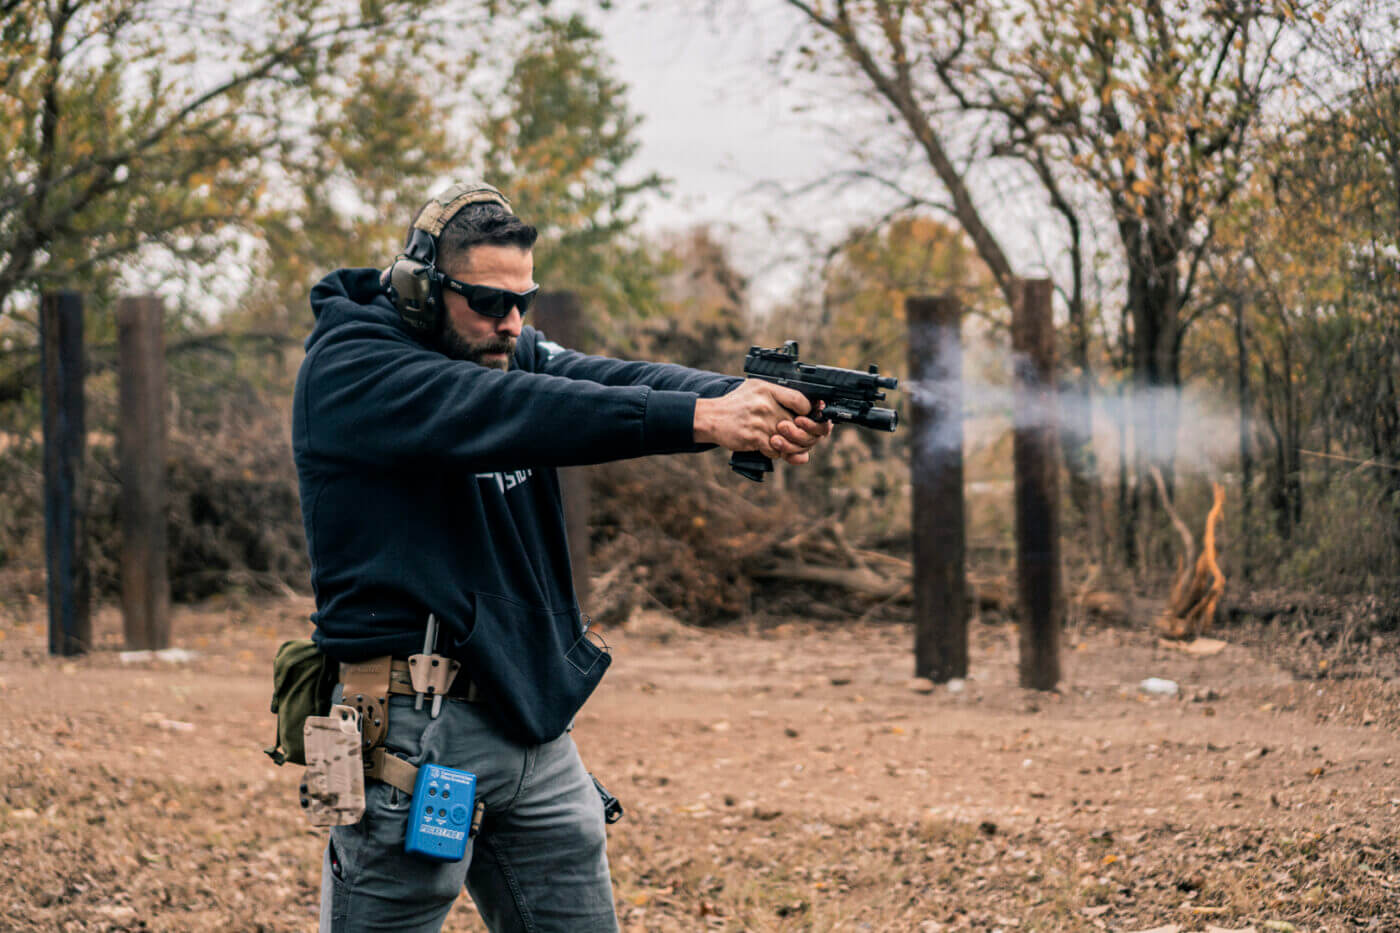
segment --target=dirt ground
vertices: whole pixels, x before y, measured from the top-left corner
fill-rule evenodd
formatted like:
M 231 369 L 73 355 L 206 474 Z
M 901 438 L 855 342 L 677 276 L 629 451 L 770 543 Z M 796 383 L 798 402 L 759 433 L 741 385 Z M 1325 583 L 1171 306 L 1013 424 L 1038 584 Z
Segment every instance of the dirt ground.
M 910 631 L 902 626 L 780 624 L 745 630 L 696 630 L 647 614 L 607 636 L 616 657 L 612 670 L 578 721 L 576 737 L 590 768 L 622 799 L 627 817 L 609 830 L 618 911 L 625 930 L 1400 930 L 1400 686 L 1391 670 L 1352 671 L 1342 680 L 1285 667 L 1269 648 L 1287 633 L 1264 627 L 1223 632 L 1229 648 L 1201 659 L 1162 646 L 1144 630 L 1084 629 L 1068 633 L 1063 690 L 1043 695 L 1015 687 L 1015 632 L 1007 626 L 973 625 L 973 676 L 925 695 L 910 688 Z M 228 601 L 174 614 L 175 644 L 198 653 L 192 660 L 122 662 L 118 613 L 104 608 L 94 622 L 102 648 L 79 660 L 47 657 L 42 604 L 0 607 L 0 697 L 4 706 L 0 850 L 7 877 L 0 889 L 0 929 L 13 930 L 304 931 L 314 929 L 322 835 L 305 824 L 295 799 L 301 769 L 275 767 L 260 751 L 274 736 L 268 705 L 271 657 L 279 641 L 307 633 L 308 600 Z M 1146 677 L 1170 678 L 1182 687 L 1178 697 L 1147 696 L 1138 686 Z M 448 931 L 482 930 L 465 896 L 448 921 Z

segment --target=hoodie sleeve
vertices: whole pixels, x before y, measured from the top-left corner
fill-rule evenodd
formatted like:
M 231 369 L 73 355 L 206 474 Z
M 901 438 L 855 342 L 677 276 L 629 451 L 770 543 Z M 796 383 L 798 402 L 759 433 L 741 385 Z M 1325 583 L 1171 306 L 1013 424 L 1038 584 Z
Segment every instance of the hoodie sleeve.
M 724 395 L 741 383 L 742 379 L 672 364 L 628 361 L 589 355 L 565 348 L 549 340 L 541 331 L 534 331 L 535 370 L 540 372 L 572 379 L 588 380 L 611 386 L 648 386 L 658 390 L 690 392 L 708 398 Z
M 703 449 L 692 441 L 696 390 L 683 388 L 687 380 L 670 378 L 667 389 L 645 384 L 607 385 L 596 381 L 522 370 L 500 371 L 442 356 L 388 327 L 356 322 L 336 328 L 313 348 L 299 375 L 296 413 L 308 454 L 376 466 L 433 459 L 474 471 L 589 464 L 653 454 Z

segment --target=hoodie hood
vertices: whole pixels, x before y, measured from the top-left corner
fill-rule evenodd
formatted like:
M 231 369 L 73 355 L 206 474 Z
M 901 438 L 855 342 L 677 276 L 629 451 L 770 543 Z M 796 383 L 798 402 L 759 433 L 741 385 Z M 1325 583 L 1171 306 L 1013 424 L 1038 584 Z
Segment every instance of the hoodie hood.
M 380 280 L 382 270 L 371 268 L 347 268 L 331 272 L 313 287 L 310 294 L 310 302 L 315 321 L 314 328 L 304 343 L 307 352 L 329 332 L 339 326 L 353 322 L 387 325 L 411 337 L 412 335 L 402 323 Z

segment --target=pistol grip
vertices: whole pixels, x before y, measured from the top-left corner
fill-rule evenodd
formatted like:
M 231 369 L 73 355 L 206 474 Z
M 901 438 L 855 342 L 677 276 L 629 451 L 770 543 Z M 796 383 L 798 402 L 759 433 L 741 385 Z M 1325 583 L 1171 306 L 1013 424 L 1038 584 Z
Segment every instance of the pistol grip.
M 728 464 L 740 475 L 756 482 L 763 482 L 763 474 L 773 472 L 773 463 L 771 459 L 755 451 L 742 451 L 733 453 Z

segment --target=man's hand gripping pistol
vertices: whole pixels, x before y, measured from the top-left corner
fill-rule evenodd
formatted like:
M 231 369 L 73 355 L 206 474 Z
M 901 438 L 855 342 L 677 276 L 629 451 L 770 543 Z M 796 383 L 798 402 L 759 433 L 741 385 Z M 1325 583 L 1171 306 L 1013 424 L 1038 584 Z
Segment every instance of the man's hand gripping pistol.
M 868 372 L 798 362 L 799 349 L 796 341 L 787 341 L 781 349 L 750 348 L 743 369 L 747 376 L 786 386 L 802 393 L 813 403 L 812 419 L 819 422 L 851 423 L 861 427 L 894 432 L 899 418 L 893 409 L 875 407 L 875 402 L 886 400 L 883 390 L 897 390 L 897 378 L 880 376 L 877 365 L 871 365 Z M 732 468 L 741 475 L 761 483 L 764 473 L 773 472 L 772 460 L 756 451 L 734 452 L 729 462 Z M 816 403 L 820 401 L 826 404 L 818 410 Z

